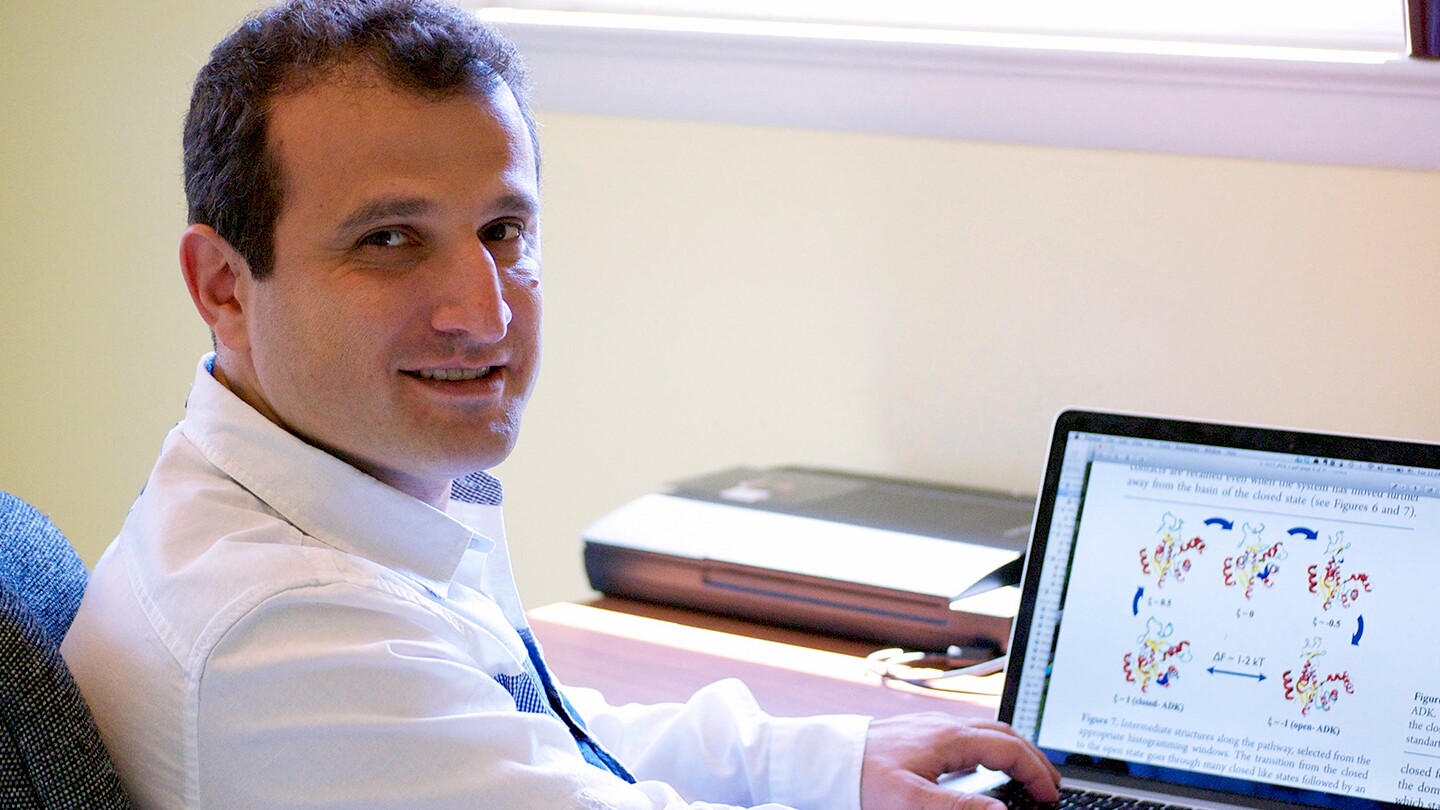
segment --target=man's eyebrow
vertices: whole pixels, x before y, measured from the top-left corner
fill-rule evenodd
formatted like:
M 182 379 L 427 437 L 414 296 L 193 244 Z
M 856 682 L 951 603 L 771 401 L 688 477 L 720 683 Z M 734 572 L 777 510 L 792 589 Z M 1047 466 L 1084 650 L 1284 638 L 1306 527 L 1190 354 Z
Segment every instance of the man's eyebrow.
M 522 193 L 511 193 L 502 196 L 495 201 L 494 210 L 506 214 L 532 216 L 538 213 L 540 207 L 539 202 L 533 195 Z
M 422 198 L 410 197 L 387 197 L 368 202 L 348 215 L 340 224 L 339 230 L 346 231 L 357 229 L 378 221 L 394 218 L 404 218 L 425 214 L 433 208 L 432 203 Z

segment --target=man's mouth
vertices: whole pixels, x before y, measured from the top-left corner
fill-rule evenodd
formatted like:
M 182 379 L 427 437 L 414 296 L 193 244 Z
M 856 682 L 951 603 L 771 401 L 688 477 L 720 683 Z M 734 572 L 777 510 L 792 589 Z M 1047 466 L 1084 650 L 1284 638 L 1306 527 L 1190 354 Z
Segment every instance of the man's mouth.
M 409 375 L 431 381 L 466 381 L 478 379 L 487 375 L 492 371 L 494 367 L 488 366 L 480 368 L 448 368 L 426 369 L 403 372 Z

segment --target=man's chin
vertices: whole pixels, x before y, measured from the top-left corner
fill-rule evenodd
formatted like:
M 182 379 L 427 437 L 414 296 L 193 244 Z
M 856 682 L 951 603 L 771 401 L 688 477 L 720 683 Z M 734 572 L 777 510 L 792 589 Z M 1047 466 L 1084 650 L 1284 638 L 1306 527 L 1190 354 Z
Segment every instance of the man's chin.
M 452 480 L 497 466 L 509 457 L 515 445 L 513 431 L 496 431 L 476 440 L 457 445 L 450 441 L 442 448 L 437 448 L 436 460 L 440 462 L 435 468 L 439 476 Z
M 400 464 L 372 464 L 354 456 L 323 447 L 333 455 L 394 488 L 439 507 L 447 497 L 453 481 L 498 465 L 508 457 L 514 445 L 514 429 L 494 430 L 478 434 L 457 429 L 447 432 L 428 434 L 424 442 L 416 441 L 413 434 L 408 441 L 394 441 L 392 453 L 380 447 L 368 448 L 369 454 L 376 457 L 402 459 Z

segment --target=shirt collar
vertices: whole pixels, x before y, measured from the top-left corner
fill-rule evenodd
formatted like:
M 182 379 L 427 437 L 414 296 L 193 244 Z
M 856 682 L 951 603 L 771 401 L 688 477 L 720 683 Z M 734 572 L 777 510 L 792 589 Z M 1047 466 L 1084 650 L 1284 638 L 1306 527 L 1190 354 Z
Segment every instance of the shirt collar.
M 302 532 L 329 546 L 370 560 L 416 580 L 433 593 L 444 597 L 467 548 L 486 553 L 495 547 L 497 538 L 478 533 L 461 521 L 375 479 L 352 466 L 290 434 L 260 414 L 212 377 L 213 352 L 201 360 L 180 429 L 208 460 Z M 493 509 L 496 516 L 485 529 L 500 526 L 497 507 L 466 504 L 465 515 L 484 518 L 479 512 Z

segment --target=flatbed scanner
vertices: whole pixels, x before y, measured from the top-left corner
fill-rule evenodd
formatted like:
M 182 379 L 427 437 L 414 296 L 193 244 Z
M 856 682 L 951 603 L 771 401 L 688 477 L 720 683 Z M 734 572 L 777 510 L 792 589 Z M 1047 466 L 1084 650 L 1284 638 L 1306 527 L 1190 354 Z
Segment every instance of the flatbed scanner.
M 676 482 L 665 492 L 645 495 L 600 518 L 583 531 L 585 565 L 591 586 L 602 593 L 678 606 L 894 646 L 941 652 L 952 645 L 983 645 L 1003 653 L 1018 604 L 1018 583 L 1033 516 L 1033 499 L 1022 495 L 787 465 L 763 469 L 739 467 Z

